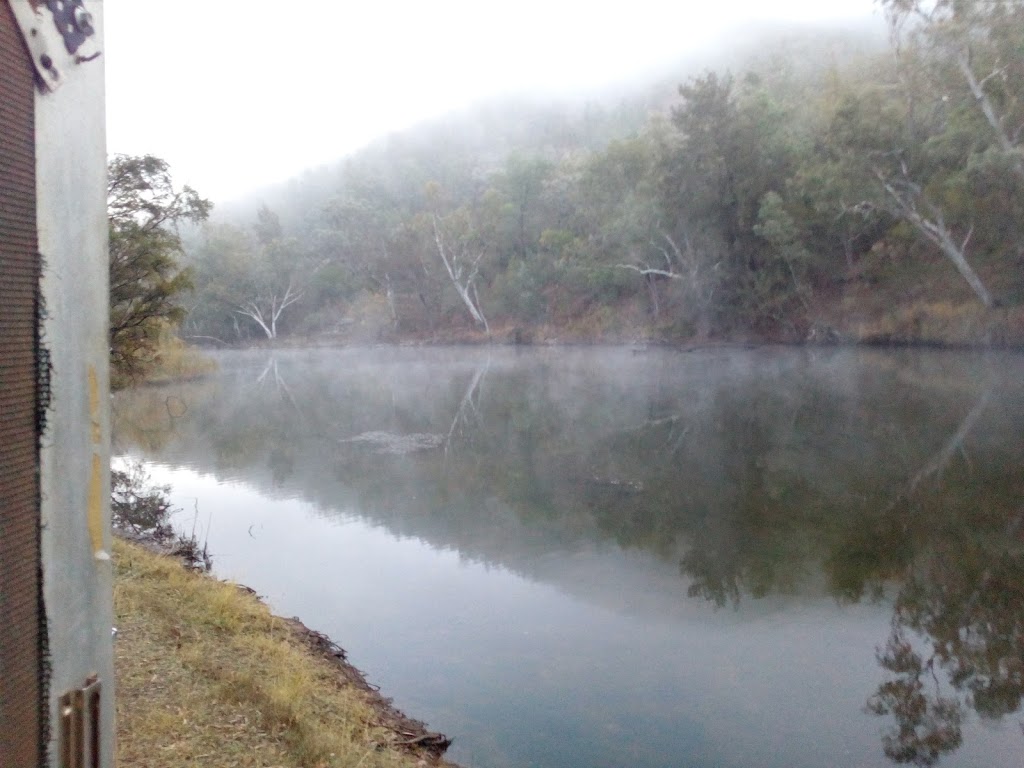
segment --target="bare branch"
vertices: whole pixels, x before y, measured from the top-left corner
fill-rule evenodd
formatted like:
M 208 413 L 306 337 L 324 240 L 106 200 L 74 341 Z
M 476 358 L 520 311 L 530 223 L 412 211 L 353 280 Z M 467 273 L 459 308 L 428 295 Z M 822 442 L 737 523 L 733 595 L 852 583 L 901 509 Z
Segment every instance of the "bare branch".
M 911 223 L 951 261 L 987 309 L 994 306 L 993 298 L 977 274 L 966 259 L 965 250 L 973 231 L 973 224 L 962 245 L 958 246 L 954 241 L 951 233 L 945 223 L 941 210 L 924 199 L 919 187 L 908 180 L 904 180 L 905 191 L 900 191 L 879 169 L 874 169 L 874 174 L 892 201 L 894 208 L 893 213 Z M 924 204 L 931 218 L 921 214 L 916 206 L 919 199 Z
M 631 270 L 636 272 L 644 276 L 652 275 L 674 279 L 683 279 L 682 275 L 674 272 L 648 267 L 641 267 L 636 265 L 624 264 L 615 264 L 616 268 Z
M 956 62 L 967 83 L 970 90 L 995 135 L 1000 148 L 1011 157 L 1014 168 L 1019 175 L 1024 176 L 1024 159 L 1005 130 L 1002 122 L 996 113 L 995 107 L 983 87 L 989 78 L 993 76 L 994 72 L 981 81 L 977 79 L 970 62 L 970 50 L 965 48 L 956 55 Z
M 457 283 L 461 274 L 461 270 L 456 271 L 449 260 L 445 250 L 438 223 L 437 216 L 433 215 L 432 220 L 435 242 L 444 265 L 449 276 L 452 281 Z
M 661 231 L 662 236 L 669 244 L 675 256 L 677 264 L 681 266 L 684 260 L 682 253 L 677 245 L 669 233 L 664 231 Z
M 973 222 L 972 223 L 960 247 L 961 252 L 966 252 L 967 247 L 970 240 L 973 234 L 974 228 Z
M 463 279 L 463 260 L 458 252 L 452 252 L 450 257 L 445 247 L 437 216 L 433 214 L 432 221 L 435 242 L 440 256 L 448 274 L 458 294 L 475 322 L 482 326 L 487 334 L 490 335 L 489 325 L 482 311 L 475 283 L 479 270 L 479 265 L 484 255 L 482 251 L 478 252 L 471 260 L 472 271 L 467 278 Z

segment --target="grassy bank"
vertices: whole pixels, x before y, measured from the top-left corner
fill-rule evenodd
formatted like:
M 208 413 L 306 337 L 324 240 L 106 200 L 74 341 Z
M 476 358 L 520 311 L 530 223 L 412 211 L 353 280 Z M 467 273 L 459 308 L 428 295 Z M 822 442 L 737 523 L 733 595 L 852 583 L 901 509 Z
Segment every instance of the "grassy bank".
M 115 541 L 115 612 L 119 633 L 116 641 L 118 765 L 166 768 L 199 764 L 212 767 L 281 766 L 308 768 L 354 766 L 366 768 L 438 764 L 437 737 L 388 706 L 343 659 L 343 651 L 297 622 L 275 617 L 249 590 L 186 570 L 178 560 L 153 553 L 134 543 Z
M 169 337 L 161 341 L 155 366 L 147 374 L 145 384 L 160 384 L 198 379 L 213 373 L 217 367 L 215 362 L 197 349 L 186 344 L 176 337 Z
M 200 379 L 213 373 L 217 368 L 216 363 L 199 349 L 189 345 L 176 337 L 169 330 L 162 334 L 155 347 L 146 351 L 146 357 L 133 372 L 115 364 L 111 368 L 111 389 L 116 390 L 142 385 L 156 385 Z

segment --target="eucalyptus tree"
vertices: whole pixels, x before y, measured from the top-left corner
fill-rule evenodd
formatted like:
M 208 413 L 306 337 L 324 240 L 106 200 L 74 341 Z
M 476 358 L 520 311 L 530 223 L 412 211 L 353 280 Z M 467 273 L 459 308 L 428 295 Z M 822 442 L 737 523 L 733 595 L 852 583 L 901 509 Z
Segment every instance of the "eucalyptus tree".
M 316 247 L 325 260 L 338 264 L 349 274 L 352 284 L 376 294 L 382 294 L 386 299 L 392 323 L 398 324 L 395 294 L 406 281 L 402 279 L 412 265 L 399 258 L 396 237 L 401 227 L 401 220 L 397 212 L 388 209 L 382 204 L 356 195 L 339 195 L 328 202 L 320 212 L 316 227 Z
M 674 212 L 668 215 L 662 206 L 656 181 L 658 168 L 664 157 L 650 130 L 637 136 L 610 143 L 604 150 L 588 158 L 579 181 L 579 223 L 584 240 L 587 264 L 599 274 L 604 270 L 604 284 L 615 287 L 607 270 L 615 270 L 630 281 L 636 280 L 633 290 L 646 292 L 652 318 L 656 322 L 662 319 L 663 310 L 671 310 L 674 315 L 689 314 L 695 303 L 693 290 L 700 281 L 699 267 L 688 230 L 680 228 Z M 678 306 L 681 301 L 691 305 L 685 308 Z
M 926 62 L 944 87 L 943 99 L 960 101 L 958 105 L 975 112 L 987 125 L 993 144 L 1016 174 L 1024 178 L 1024 44 L 1024 2 L 1018 0 L 881 0 L 896 31 L 908 43 L 921 51 Z M 961 80 L 959 89 L 947 88 L 954 79 Z
M 898 77 L 881 99 L 862 102 L 860 107 L 869 111 L 887 110 L 897 128 L 856 137 L 871 147 L 862 156 L 864 167 L 877 182 L 879 193 L 873 203 L 910 225 L 954 265 L 981 303 L 990 308 L 998 302 L 973 263 L 978 259 L 1007 258 L 1024 232 L 1019 223 L 1024 210 L 1024 62 L 1024 4 L 1018 0 L 883 0 L 898 42 Z
M 541 157 L 514 152 L 507 159 L 504 170 L 492 182 L 503 192 L 507 201 L 515 254 L 522 257 L 536 250 L 542 228 L 539 224 L 543 217 L 543 194 L 545 182 L 551 177 L 553 165 Z
M 470 316 L 489 336 L 490 328 L 479 299 L 478 284 L 481 262 L 485 254 L 485 247 L 474 235 L 466 210 L 462 208 L 443 218 L 434 212 L 430 216 L 431 227 L 437 253 L 452 284 Z
M 177 226 L 182 223 L 199 223 L 208 217 L 213 205 L 189 187 L 174 188 L 167 161 L 151 155 L 137 157 L 118 155 L 111 159 L 108 168 L 109 268 L 110 290 L 110 349 L 113 383 L 118 387 L 142 375 L 156 362 L 158 339 L 163 328 L 179 323 L 186 314 L 180 303 L 182 295 L 193 287 L 192 272 L 179 264 L 183 246 Z
M 710 72 L 692 79 L 680 87 L 681 103 L 672 109 L 671 124 L 677 134 L 665 142 L 665 159 L 660 168 L 659 185 L 667 230 L 679 240 L 699 240 L 704 274 L 712 279 L 713 310 L 719 330 L 742 327 L 766 330 L 803 324 L 800 310 L 807 285 L 797 274 L 802 268 L 792 242 L 796 236 L 791 221 L 770 221 L 785 214 L 780 197 L 808 147 L 806 130 L 792 119 L 795 102 L 770 91 L 755 73 L 741 79 Z M 780 250 L 781 241 L 766 241 L 764 234 L 778 234 L 785 229 L 791 243 Z
M 242 328 L 248 324 L 253 332 L 271 341 L 279 337 L 284 312 L 302 300 L 310 282 L 320 266 L 314 256 L 296 239 L 285 237 L 272 213 L 263 208 L 254 227 L 248 230 L 231 224 L 207 227 L 205 241 L 197 256 L 197 272 L 202 282 L 201 297 L 205 305 L 194 310 L 197 318 L 191 329 L 208 336 L 232 328 L 230 335 L 237 340 L 248 338 L 250 333 Z
M 295 252 L 292 243 L 277 241 L 256 254 L 263 257 L 239 282 L 233 284 L 226 294 L 226 300 L 232 304 L 234 312 L 255 322 L 270 341 L 278 338 L 278 323 L 285 309 L 302 300 L 304 293 L 292 264 Z

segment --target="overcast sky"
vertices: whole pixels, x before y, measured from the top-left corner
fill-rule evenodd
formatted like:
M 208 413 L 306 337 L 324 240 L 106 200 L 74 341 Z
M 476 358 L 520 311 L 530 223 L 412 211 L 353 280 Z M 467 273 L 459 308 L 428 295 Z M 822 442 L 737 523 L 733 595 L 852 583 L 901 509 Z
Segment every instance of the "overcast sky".
M 855 20 L 877 14 L 875 0 L 730 0 L 726 2 L 531 0 L 502 4 L 480 0 L 303 0 L 103 0 L 107 83 L 108 149 L 111 153 L 155 154 L 170 161 L 175 179 L 220 202 L 341 157 L 378 136 L 498 94 L 581 92 L 630 80 L 722 42 L 724 29 L 760 20 L 811 22 Z

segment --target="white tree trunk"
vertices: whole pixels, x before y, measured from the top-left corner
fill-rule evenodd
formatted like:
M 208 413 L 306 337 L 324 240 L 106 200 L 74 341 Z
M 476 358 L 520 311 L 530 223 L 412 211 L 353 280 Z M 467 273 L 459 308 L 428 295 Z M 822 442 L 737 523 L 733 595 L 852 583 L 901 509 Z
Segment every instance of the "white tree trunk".
M 233 310 L 238 314 L 245 316 L 255 321 L 265 333 L 268 339 L 275 339 L 275 333 L 271 326 L 268 326 L 264 319 L 259 307 L 255 302 L 248 302 Z
M 436 245 L 443 263 L 452 283 L 474 321 L 485 328 L 485 332 L 489 335 L 489 326 L 480 306 L 479 298 L 476 290 L 475 281 L 478 271 L 478 266 L 483 254 L 478 254 L 471 262 L 471 273 L 463 279 L 464 266 L 459 254 L 453 253 L 450 258 L 445 248 L 436 215 L 432 219 Z
M 1003 123 L 999 118 L 996 112 L 995 107 L 984 89 L 985 82 L 992 77 L 1000 74 L 1000 70 L 996 70 L 982 80 L 978 80 L 971 66 L 969 52 L 963 49 L 956 57 L 958 66 L 982 112 L 993 131 L 1001 150 L 1008 155 L 1016 172 L 1024 178 L 1024 155 L 1007 133 Z
M 969 231 L 962 243 L 958 245 L 953 239 L 952 235 L 945 223 L 941 211 L 924 201 L 919 188 L 908 182 L 906 191 L 898 190 L 892 182 L 887 181 L 880 171 L 875 172 L 894 205 L 893 213 L 907 221 L 919 230 L 926 238 L 939 247 L 941 251 L 955 266 L 986 308 L 993 308 L 994 300 L 982 281 L 966 259 L 965 252 L 973 230 Z M 921 214 L 917 208 L 917 201 L 920 197 L 929 210 L 930 217 Z
M 389 274 L 385 273 L 386 298 L 393 327 L 397 329 L 398 327 L 398 317 L 395 302 L 393 289 Z
M 284 310 L 302 298 L 303 292 L 295 290 L 291 281 L 290 281 L 283 295 L 279 297 L 276 293 L 271 295 L 269 300 L 259 297 L 236 306 L 235 312 L 251 319 L 257 323 L 264 332 L 269 340 L 277 339 L 277 322 Z M 269 307 L 265 306 L 269 302 Z

